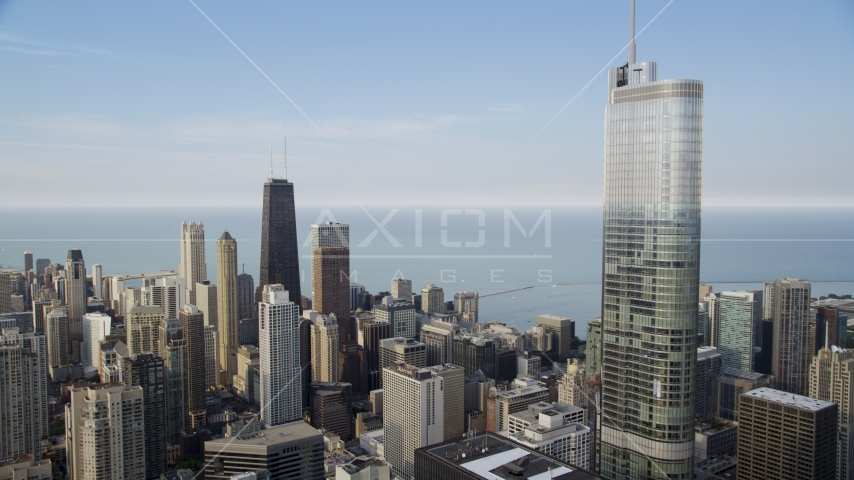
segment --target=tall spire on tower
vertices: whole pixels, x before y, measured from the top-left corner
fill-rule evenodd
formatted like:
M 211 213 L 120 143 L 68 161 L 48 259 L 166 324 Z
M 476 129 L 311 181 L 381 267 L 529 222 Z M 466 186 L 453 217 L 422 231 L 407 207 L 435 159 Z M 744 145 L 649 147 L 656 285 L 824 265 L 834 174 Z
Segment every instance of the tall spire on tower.
M 632 64 L 636 63 L 636 56 L 635 33 L 635 0 L 631 0 L 631 10 L 630 31 L 631 39 L 629 47 L 629 56 L 628 63 Z
M 270 177 L 269 177 L 272 181 L 273 175 L 273 165 L 272 144 L 272 130 L 270 133 Z
M 285 130 L 284 141 L 284 179 L 287 180 L 287 141 L 286 132 Z M 285 125 L 285 129 L 286 131 L 286 127 Z

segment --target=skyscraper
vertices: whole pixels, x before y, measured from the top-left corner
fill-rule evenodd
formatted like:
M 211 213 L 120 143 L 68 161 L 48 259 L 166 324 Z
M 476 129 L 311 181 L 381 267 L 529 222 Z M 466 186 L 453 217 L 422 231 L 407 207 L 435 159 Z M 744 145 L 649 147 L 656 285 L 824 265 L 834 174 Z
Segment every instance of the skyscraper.
M 396 278 L 391 281 L 391 296 L 394 298 L 401 299 L 407 302 L 412 302 L 412 279 Z
M 221 335 L 215 326 L 205 324 L 204 329 L 205 355 L 204 361 L 205 377 L 205 390 L 220 384 L 221 373 L 220 369 L 221 339 Z
M 47 364 L 45 338 L 44 334 L 30 333 L 21 333 L 17 327 L 0 330 L 0 412 L 0 456 L 4 459 L 30 454 L 37 460 L 41 459 L 41 441 L 48 433 L 48 409 Z
M 575 326 L 574 321 L 567 317 L 547 314 L 548 315 L 539 315 L 536 317 L 537 325 L 542 326 L 545 332 L 552 335 L 553 339 L 553 349 L 550 353 L 557 356 L 553 361 L 564 361 L 571 357 L 572 340 L 575 335 Z
M 373 390 L 382 388 L 382 367 L 380 361 L 381 340 L 391 337 L 391 327 L 388 322 L 380 321 L 370 321 L 362 324 L 362 330 L 363 346 L 367 353 L 369 390 Z
M 236 349 L 239 344 L 238 337 L 238 284 L 237 261 L 237 242 L 226 230 L 217 242 L 217 266 L 219 339 L 220 343 L 219 364 L 219 369 L 225 373 L 220 381 L 223 385 L 230 385 L 232 377 L 236 374 Z
M 823 348 L 813 357 L 810 369 L 810 380 L 809 397 L 838 404 L 837 466 L 836 471 L 836 479 L 841 480 L 847 480 L 853 476 L 854 460 L 854 350 L 846 350 L 834 346 Z
M 420 342 L 426 346 L 426 365 L 442 365 L 448 363 L 453 363 L 453 345 L 454 335 L 460 333 L 460 327 L 450 323 L 436 320 L 422 327 L 420 334 Z
M 656 62 L 636 62 L 634 39 L 634 4 L 633 0 L 628 64 L 609 70 L 608 101 L 605 111 L 605 164 L 602 323 L 603 345 L 601 415 L 597 437 L 599 444 L 598 472 L 607 478 L 686 479 L 693 477 L 695 364 L 699 284 L 703 94 L 703 81 L 686 79 L 658 80 Z
M 427 367 L 426 362 L 426 346 L 420 342 L 402 337 L 392 337 L 380 341 L 380 364 L 381 368 L 386 368 L 396 362 L 403 362 L 409 365 L 419 368 Z
M 9 313 L 11 312 L 11 279 L 9 273 L 0 269 L 0 314 Z
M 138 386 L 130 386 L 120 383 L 96 384 L 83 387 L 69 387 L 70 403 L 66 404 L 66 442 L 68 469 L 72 479 L 100 479 L 121 478 L 127 480 L 146 480 L 145 429 L 141 428 L 145 414 L 143 389 Z
M 238 315 L 240 319 L 249 318 L 257 318 L 258 313 L 256 308 L 254 280 L 250 274 L 242 273 L 238 277 Z
M 166 437 L 167 442 L 172 445 L 178 445 L 181 431 L 187 429 L 187 372 L 186 340 L 184 336 L 184 329 L 180 320 L 174 318 L 161 320 L 159 338 L 160 345 L 159 352 L 164 361 L 165 377 L 166 417 L 165 423 Z
M 46 319 L 46 333 L 45 331 L 48 357 L 48 366 L 49 368 L 64 365 L 69 362 L 70 349 L 68 327 L 68 316 L 65 307 L 58 307 L 51 310 Z
M 762 290 L 748 291 L 723 292 L 718 296 L 708 296 L 709 311 L 714 315 L 710 320 L 715 326 L 714 330 L 716 335 L 712 340 L 711 345 L 717 348 L 723 358 L 723 367 L 747 371 L 755 371 L 754 358 L 754 349 L 757 331 L 760 327 L 763 304 L 762 299 Z
M 127 333 L 127 343 L 129 354 L 137 353 L 150 352 L 161 354 L 159 336 L 161 332 L 161 321 L 167 317 L 160 306 L 136 306 L 131 307 L 126 317 L 125 325 Z
M 93 291 L 94 297 L 99 298 L 103 298 L 103 283 L 102 268 L 100 264 L 94 264 L 93 267 L 92 281 L 93 283 Z M 32 259 L 30 259 L 30 263 L 32 263 Z
M 179 276 L 185 280 L 187 303 L 196 305 L 195 293 L 197 284 L 207 279 L 205 255 L 204 226 L 201 222 L 197 224 L 194 220 L 190 224 L 182 221 L 181 228 Z M 180 304 L 178 308 L 183 307 Z
M 822 348 L 829 348 L 834 345 L 841 348 L 846 347 L 846 336 L 848 316 L 839 311 L 836 307 L 828 306 L 817 307 L 816 316 L 816 337 L 817 351 L 811 354 L 817 353 Z
M 311 360 L 312 378 L 314 382 L 338 382 L 339 326 L 335 315 L 328 315 L 317 314 L 312 316 L 313 323 L 311 335 Z
M 377 321 L 390 323 L 391 336 L 399 337 L 414 338 L 416 334 L 416 313 L 414 304 L 403 302 L 393 302 L 390 297 L 386 297 L 381 304 L 375 305 L 373 311 Z
M 810 301 L 811 286 L 809 281 L 793 278 L 777 279 L 773 284 L 772 297 L 774 302 L 773 313 L 773 325 L 774 331 L 772 367 L 775 388 L 798 395 L 804 395 L 808 390 L 809 372 L 808 374 L 809 362 L 812 356 L 809 345 Z
M 460 316 L 462 321 L 470 323 L 478 323 L 478 303 L 479 297 L 478 292 L 460 292 L 454 295 L 454 302 L 455 310 Z
M 29 251 L 25 251 L 23 254 L 24 258 L 24 273 L 25 273 L 33 269 L 34 265 L 33 264 L 33 253 Z
M 719 387 L 723 361 L 723 357 L 716 347 L 702 347 L 697 349 L 696 384 L 695 418 L 697 422 L 713 422 L 718 416 L 719 394 Z
M 346 344 L 356 343 L 356 339 L 350 324 L 350 285 L 349 248 L 343 247 L 323 247 L 312 250 L 312 308 L 325 315 L 335 315 L 338 321 L 341 343 Z
M 316 428 L 331 431 L 338 435 L 343 442 L 349 441 L 352 437 L 351 419 L 352 405 L 352 385 L 345 382 L 312 382 L 310 389 L 312 398 L 312 404 L 311 425 Z
M 111 331 L 111 317 L 102 313 L 89 313 L 84 315 L 83 320 L 83 340 L 81 348 L 81 363 L 85 366 L 98 366 L 100 361 L 100 344 Z
M 82 341 L 83 331 L 82 325 L 83 317 L 86 313 L 87 294 L 85 262 L 81 251 L 77 249 L 73 249 L 68 251 L 65 273 L 66 304 L 68 305 L 69 331 L 70 339 L 73 345 Z
M 204 327 L 204 315 L 193 305 L 186 305 L 179 313 L 179 319 L 183 327 L 183 331 L 186 342 L 186 392 L 188 417 L 187 421 L 189 428 L 196 430 L 206 424 L 206 406 L 205 395 L 206 385 L 205 354 Z
M 444 441 L 449 441 L 458 439 L 463 437 L 466 431 L 464 427 L 464 409 L 465 405 L 464 384 L 465 376 L 462 368 L 451 364 L 446 364 L 442 365 L 435 365 L 427 367 L 433 374 L 443 379 L 443 383 L 440 387 L 443 395 L 443 406 L 444 410 L 443 415 L 443 437 Z
M 263 197 L 262 238 L 260 268 L 260 277 L 256 296 L 256 300 L 260 302 L 264 286 L 276 284 L 282 285 L 298 309 L 300 308 L 301 293 L 299 259 L 295 213 L 294 184 L 287 180 L 287 167 L 285 166 L 284 178 L 280 179 L 273 178 L 272 157 L 271 151 L 271 161 L 270 176 L 264 186 Z
M 590 375 L 597 375 L 601 373 L 602 332 L 602 322 L 601 318 L 596 318 L 588 323 L 588 329 L 586 341 L 586 355 L 587 373 Z
M 145 479 L 150 480 L 158 480 L 165 469 L 166 463 L 166 375 L 163 358 L 151 353 L 137 353 L 123 359 L 121 363 L 122 367 L 122 378 L 124 383 L 129 386 L 139 386 L 143 392 L 145 445 Z
M 290 293 L 281 285 L 265 285 L 259 308 L 259 349 L 260 357 L 261 421 L 269 428 L 300 419 L 302 409 L 299 328 L 299 306 L 290 299 Z
M 206 327 L 211 325 L 219 329 L 218 310 L 218 286 L 210 283 L 211 282 L 206 280 L 197 284 L 195 288 L 196 303 L 195 304 L 204 315 Z
M 444 292 L 442 288 L 435 285 L 435 284 L 431 284 L 422 289 L 421 304 L 421 310 L 426 313 L 436 312 L 437 313 L 445 313 L 446 309 L 444 298 Z

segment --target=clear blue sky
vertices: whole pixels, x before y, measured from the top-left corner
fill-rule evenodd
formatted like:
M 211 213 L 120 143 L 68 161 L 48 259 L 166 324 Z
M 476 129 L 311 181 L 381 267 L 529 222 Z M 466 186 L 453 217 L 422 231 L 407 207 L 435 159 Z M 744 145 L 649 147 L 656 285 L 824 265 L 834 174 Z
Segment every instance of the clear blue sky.
M 198 5 L 274 80 L 335 144 L 309 123 L 189 2 L 0 2 L 0 206 L 169 205 L 253 205 L 261 202 L 261 184 L 267 175 L 270 129 L 274 131 L 275 168 L 280 176 L 283 123 L 288 124 L 289 178 L 297 184 L 298 204 L 601 204 L 606 74 L 601 76 L 535 140 L 535 135 L 628 42 L 629 0 L 585 2 L 229 2 L 198 0 Z M 697 78 L 705 81 L 704 200 L 706 204 L 765 204 L 854 205 L 854 127 L 854 4 L 850 1 L 715 1 L 675 0 L 637 40 L 638 61 L 659 61 L 659 78 Z M 667 4 L 667 0 L 638 0 L 638 30 Z M 625 63 L 625 52 L 609 66 Z

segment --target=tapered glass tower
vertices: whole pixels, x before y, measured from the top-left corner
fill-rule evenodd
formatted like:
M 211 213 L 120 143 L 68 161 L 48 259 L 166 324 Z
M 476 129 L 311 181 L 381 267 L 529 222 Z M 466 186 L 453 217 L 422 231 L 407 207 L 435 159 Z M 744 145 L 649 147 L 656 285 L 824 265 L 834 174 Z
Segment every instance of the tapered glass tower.
M 609 70 L 608 103 L 605 114 L 605 170 L 602 326 L 602 385 L 597 456 L 599 473 L 610 479 L 691 479 L 693 468 L 697 309 L 699 286 L 703 85 L 699 80 L 658 80 L 655 62 L 635 62 L 633 40 L 628 65 Z M 632 41 L 634 34 L 634 5 L 632 1 Z
M 299 260 L 295 214 L 294 185 L 287 180 L 285 171 L 285 178 L 279 179 L 273 178 L 272 159 L 271 160 L 270 176 L 264 186 L 260 280 L 256 292 L 256 301 L 261 302 L 261 293 L 265 285 L 281 284 L 289 293 L 289 297 L 299 307 L 301 297 Z

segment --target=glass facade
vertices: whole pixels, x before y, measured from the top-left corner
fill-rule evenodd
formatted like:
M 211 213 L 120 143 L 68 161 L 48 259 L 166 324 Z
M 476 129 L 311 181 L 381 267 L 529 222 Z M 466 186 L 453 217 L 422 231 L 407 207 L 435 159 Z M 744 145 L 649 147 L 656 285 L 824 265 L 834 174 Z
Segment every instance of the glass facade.
M 657 65 L 653 62 L 640 62 L 609 70 L 609 101 L 605 114 L 605 174 L 602 327 L 602 387 L 600 404 L 598 464 L 601 476 L 617 479 L 691 479 L 693 474 L 694 410 L 700 247 L 703 84 L 700 80 L 656 80 Z

